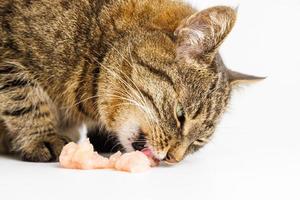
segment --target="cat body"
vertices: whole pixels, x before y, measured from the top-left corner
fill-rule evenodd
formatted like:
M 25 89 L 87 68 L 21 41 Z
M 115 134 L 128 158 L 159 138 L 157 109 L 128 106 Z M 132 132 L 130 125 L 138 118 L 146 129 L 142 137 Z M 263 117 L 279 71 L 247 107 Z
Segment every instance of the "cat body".
M 178 162 L 187 154 L 203 146 L 211 136 L 219 118 L 225 110 L 233 84 L 241 80 L 257 79 L 258 78 L 229 71 L 224 65 L 217 49 L 232 28 L 235 21 L 235 11 L 227 7 L 216 7 L 200 12 L 183 3 L 169 0 L 8 0 L 1 0 L 0 5 L 0 144 L 2 149 L 18 153 L 22 159 L 30 161 L 55 161 L 66 142 L 79 140 L 78 127 L 83 123 L 87 124 L 89 131 L 93 132 L 101 130 L 118 139 L 125 151 L 140 150 L 145 147 L 150 148 L 158 159 L 164 159 L 170 162 Z

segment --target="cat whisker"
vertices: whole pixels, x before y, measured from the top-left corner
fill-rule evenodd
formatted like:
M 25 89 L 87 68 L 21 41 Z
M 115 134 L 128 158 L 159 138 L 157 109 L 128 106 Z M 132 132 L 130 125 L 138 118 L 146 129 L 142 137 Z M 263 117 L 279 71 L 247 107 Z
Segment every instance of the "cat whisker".
M 146 104 L 146 101 L 144 96 L 137 85 L 135 83 L 128 75 L 119 69 L 117 68 L 118 71 L 122 74 L 134 85 L 135 89 L 131 87 L 133 90 L 133 91 L 138 98 L 141 98 L 143 104 Z M 132 69 L 136 71 L 136 68 L 132 65 L 133 61 L 133 59 L 131 63 L 114 45 L 113 45 L 109 43 L 107 44 L 109 45 L 130 65 Z M 153 113 L 153 112 L 150 108 L 149 110 L 149 106 L 143 105 L 148 109 L 148 113 L 151 115 L 152 119 L 156 119 L 154 114 Z M 128 45 L 129 51 L 128 51 L 132 60 L 132 57 L 130 49 L 130 45 Z M 135 93 L 138 92 L 138 94 Z M 120 68 L 120 65 L 119 66 Z

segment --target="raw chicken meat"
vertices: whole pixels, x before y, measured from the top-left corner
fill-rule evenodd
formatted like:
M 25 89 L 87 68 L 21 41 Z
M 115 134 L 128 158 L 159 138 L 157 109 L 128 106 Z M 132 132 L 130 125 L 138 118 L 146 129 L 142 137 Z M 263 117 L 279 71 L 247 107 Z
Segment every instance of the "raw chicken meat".
M 152 166 L 157 165 L 158 161 L 152 158 L 149 153 L 149 150 L 143 151 L 145 152 L 137 151 L 123 154 L 120 152 L 115 153 L 108 158 L 102 156 L 95 152 L 93 147 L 90 143 L 88 139 L 81 144 L 77 144 L 72 142 L 66 145 L 63 149 L 59 158 L 60 165 L 65 168 L 76 169 L 114 169 L 122 171 L 133 172 L 143 172 L 147 170 Z
M 141 152 L 140 151 L 136 151 L 134 152 L 126 153 L 121 156 L 116 160 L 114 168 L 121 171 L 138 172 L 142 172 L 147 170 L 151 167 L 151 163 L 147 156 Z

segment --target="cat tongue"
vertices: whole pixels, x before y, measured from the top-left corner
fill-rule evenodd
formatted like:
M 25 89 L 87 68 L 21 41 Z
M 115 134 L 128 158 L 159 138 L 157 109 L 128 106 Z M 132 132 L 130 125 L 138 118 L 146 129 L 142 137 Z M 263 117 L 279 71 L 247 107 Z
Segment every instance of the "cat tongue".
M 141 151 L 141 152 L 145 154 L 148 158 L 150 160 L 152 168 L 154 166 L 158 166 L 160 161 L 156 158 L 155 157 L 153 154 L 153 153 L 150 149 L 146 148 Z

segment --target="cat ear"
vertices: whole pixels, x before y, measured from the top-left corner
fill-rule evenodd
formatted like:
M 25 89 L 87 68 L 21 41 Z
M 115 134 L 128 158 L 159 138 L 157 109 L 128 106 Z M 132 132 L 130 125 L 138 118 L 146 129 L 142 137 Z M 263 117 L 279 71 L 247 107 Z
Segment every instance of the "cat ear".
M 250 75 L 245 74 L 237 72 L 227 69 L 228 79 L 231 85 L 235 85 L 243 83 L 250 83 L 260 81 L 265 79 L 267 77 L 261 77 Z
M 218 48 L 222 43 L 228 34 L 232 29 L 236 20 L 236 11 L 230 7 L 223 6 L 213 7 L 194 14 L 181 22 L 181 23 L 174 33 L 177 39 L 177 59 L 195 59 L 199 62 L 203 62 L 207 64 L 211 63 L 214 57 L 217 52 Z

